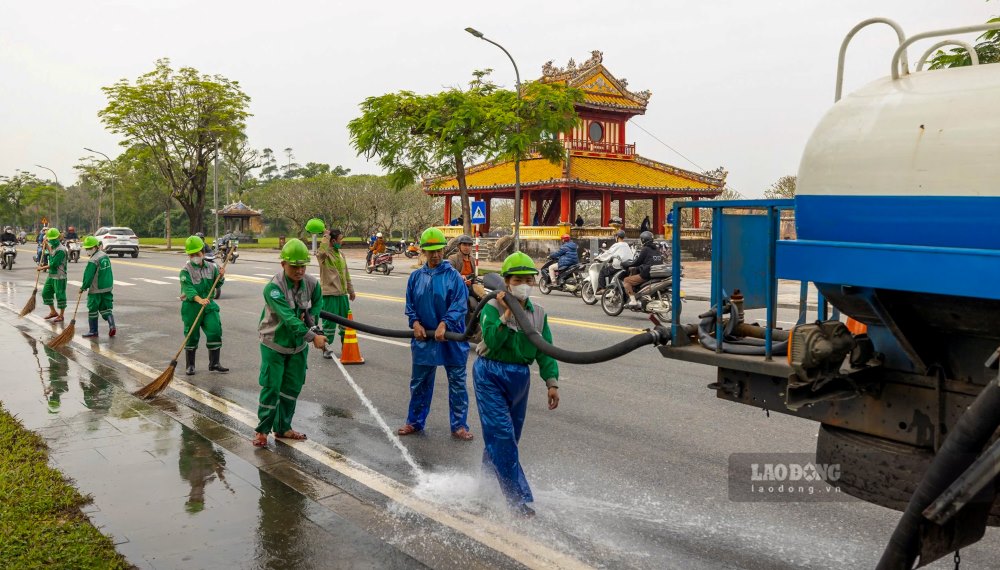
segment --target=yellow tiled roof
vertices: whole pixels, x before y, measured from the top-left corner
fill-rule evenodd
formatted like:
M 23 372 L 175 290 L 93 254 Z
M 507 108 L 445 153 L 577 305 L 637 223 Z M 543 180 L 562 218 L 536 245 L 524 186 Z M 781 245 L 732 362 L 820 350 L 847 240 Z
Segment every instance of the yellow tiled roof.
M 466 178 L 467 187 L 485 188 L 489 187 L 513 185 L 514 177 L 514 162 L 510 161 L 497 164 L 488 163 L 471 168 L 467 171 Z M 562 164 L 553 164 L 549 160 L 541 158 L 532 158 L 520 161 L 520 178 L 522 184 L 528 184 L 563 179 Z M 436 190 L 458 189 L 457 178 L 447 178 L 440 184 L 432 186 Z
M 646 188 L 685 188 L 708 189 L 716 186 L 680 175 L 680 171 L 674 172 L 637 162 L 631 159 L 615 159 L 572 156 L 570 162 L 570 178 L 576 180 L 593 184 L 599 184 Z
M 612 186 L 625 190 L 673 190 L 688 189 L 712 191 L 721 189 L 725 182 L 713 178 L 642 158 L 638 156 L 625 158 L 600 158 L 573 155 L 570 159 L 569 177 L 563 177 L 563 166 L 541 158 L 531 158 L 521 161 L 521 186 L 543 185 L 547 183 L 558 184 L 575 184 L 585 186 Z M 466 174 L 467 187 L 471 189 L 512 188 L 514 183 L 514 172 L 513 161 L 498 164 L 486 163 L 470 168 Z M 425 181 L 425 188 L 432 193 L 454 191 L 459 186 L 454 176 L 436 181 Z
M 624 96 L 599 94 L 584 91 L 584 103 L 589 104 L 603 106 L 609 106 L 623 108 L 644 109 L 645 105 L 632 100 Z

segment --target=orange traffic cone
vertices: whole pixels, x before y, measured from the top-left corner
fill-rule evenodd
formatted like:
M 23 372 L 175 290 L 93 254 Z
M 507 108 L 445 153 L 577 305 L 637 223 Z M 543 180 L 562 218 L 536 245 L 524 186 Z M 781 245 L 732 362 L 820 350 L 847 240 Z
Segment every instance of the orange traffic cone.
M 353 328 L 346 328 L 340 361 L 345 365 L 351 365 L 364 364 L 365 361 L 360 353 L 356 332 Z M 349 310 L 348 315 L 348 319 L 353 321 L 353 313 Z

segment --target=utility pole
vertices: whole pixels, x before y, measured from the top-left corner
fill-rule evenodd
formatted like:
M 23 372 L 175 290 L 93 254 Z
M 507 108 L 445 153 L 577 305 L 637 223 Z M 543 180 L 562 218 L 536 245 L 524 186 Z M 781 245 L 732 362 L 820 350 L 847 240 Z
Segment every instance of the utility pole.
M 100 154 L 106 158 L 109 164 L 112 169 L 111 174 L 112 209 L 112 226 L 117 226 L 115 200 L 115 182 L 114 163 L 110 157 L 104 153 L 99 151 L 84 147 L 85 150 L 95 153 Z
M 218 194 L 218 152 L 219 154 L 218 139 L 216 136 L 215 143 L 214 170 L 213 184 L 214 194 L 215 220 L 215 243 L 218 244 L 219 234 Z
M 52 173 L 55 179 L 56 184 L 57 188 L 56 199 L 56 206 L 55 227 L 62 227 L 60 221 L 60 209 L 59 205 L 60 199 L 60 195 L 62 188 L 59 182 L 57 174 L 51 169 L 41 165 L 37 164 L 34 166 L 47 170 Z

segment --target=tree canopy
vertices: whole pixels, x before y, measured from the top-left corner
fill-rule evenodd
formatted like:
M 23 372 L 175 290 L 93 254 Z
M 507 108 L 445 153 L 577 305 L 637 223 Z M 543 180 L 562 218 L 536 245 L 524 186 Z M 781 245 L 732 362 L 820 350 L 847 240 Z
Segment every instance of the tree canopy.
M 129 148 L 142 144 L 164 179 L 172 197 L 178 201 L 188 216 L 190 233 L 204 228 L 204 211 L 210 164 L 215 157 L 216 145 L 223 147 L 244 136 L 245 122 L 248 116 L 249 97 L 242 91 L 238 83 L 219 75 L 209 76 L 189 67 L 173 70 L 168 59 L 159 59 L 154 70 L 141 76 L 134 83 L 124 78 L 111 86 L 102 88 L 108 99 L 108 105 L 97 114 L 110 131 L 123 136 L 122 146 Z
M 797 176 L 791 175 L 787 175 L 781 177 L 768 188 L 764 192 L 765 197 L 771 199 L 794 198 L 796 193 Z
M 1000 30 L 989 30 L 977 38 L 977 44 L 973 46 L 977 54 L 980 64 L 1000 63 Z M 936 69 L 967 66 L 971 65 L 971 58 L 967 50 L 962 47 L 955 47 L 946 52 L 942 50 L 938 50 L 933 58 L 929 60 L 931 69 Z M 991 18 L 987 23 L 1000 23 L 1000 17 Z
M 393 187 L 401 188 L 414 184 L 421 176 L 456 176 L 459 188 L 465 233 L 471 233 L 471 215 L 465 175 L 466 166 L 478 160 L 523 158 L 532 150 L 553 161 L 562 160 L 565 150 L 555 135 L 571 129 L 578 120 L 574 105 L 582 100 L 582 92 L 556 84 L 530 83 L 522 86 L 522 99 L 514 92 L 500 89 L 488 79 L 489 70 L 475 72 L 468 89 L 452 88 L 436 94 L 418 95 L 408 90 L 367 98 L 360 106 L 362 114 L 348 123 L 352 145 L 356 151 L 367 158 L 378 157 L 378 164 L 384 168 Z

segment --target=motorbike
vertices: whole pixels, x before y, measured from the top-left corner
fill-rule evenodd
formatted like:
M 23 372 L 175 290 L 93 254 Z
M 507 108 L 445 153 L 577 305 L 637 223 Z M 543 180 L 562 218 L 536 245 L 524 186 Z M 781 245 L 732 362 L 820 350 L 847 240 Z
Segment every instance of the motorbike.
M 365 266 L 366 273 L 370 274 L 376 271 L 383 273 L 388 276 L 394 268 L 392 263 L 393 259 L 392 254 L 387 251 L 382 253 L 374 254 L 372 260 L 371 264 Z
M 595 261 L 588 266 L 584 275 L 581 290 L 581 298 L 586 305 L 593 305 L 600 301 L 600 295 L 603 295 L 604 287 L 600 287 L 600 274 L 608 265 L 610 261 Z
M 411 243 L 404 253 L 407 258 L 414 258 L 418 256 L 420 252 L 418 248 L 415 243 Z
M 80 258 L 81 250 L 81 245 L 79 241 L 74 239 L 70 239 L 65 242 L 68 252 L 68 260 L 77 264 Z
M 38 265 L 47 265 L 48 261 L 49 254 L 44 248 L 42 243 L 38 243 L 35 256 L 33 256 L 33 261 Z
M 231 239 L 222 243 L 217 250 L 216 255 L 224 259 L 229 255 L 229 263 L 236 263 L 239 256 L 238 247 L 240 242 L 236 239 Z
M 0 246 L 0 268 L 12 270 L 17 253 L 16 248 L 16 242 L 12 241 L 4 241 Z
M 673 282 L 672 273 L 669 266 L 665 265 L 652 266 L 650 273 L 651 279 L 642 285 L 636 293 L 636 298 L 640 304 L 635 307 L 626 307 L 627 297 L 622 282 L 629 272 L 625 269 L 620 269 L 612 276 L 608 285 L 601 297 L 601 307 L 608 316 L 618 316 L 627 308 L 635 312 L 640 312 L 654 315 L 662 322 L 667 322 L 671 320 L 671 303 Z M 680 307 L 674 308 L 680 313 Z
M 582 287 L 584 270 L 586 270 L 586 263 L 579 263 L 565 269 L 561 272 L 562 280 L 562 284 L 558 285 L 552 282 L 549 273 L 549 267 L 559 260 L 550 259 L 541 267 L 538 285 L 539 289 L 543 294 L 548 295 L 554 290 L 567 292 L 576 296 L 580 296 Z
M 398 245 L 387 245 L 386 250 L 386 252 L 392 255 L 398 255 L 402 253 L 402 251 L 399 247 Z
M 211 248 L 206 244 L 203 250 L 204 255 L 204 259 L 206 263 L 211 263 L 216 264 L 216 250 Z M 212 298 L 218 299 L 221 295 L 222 282 L 216 288 Z
M 482 276 L 475 276 L 471 281 L 469 288 L 468 305 L 469 310 L 467 315 L 466 330 L 470 330 L 473 325 L 472 321 L 474 313 L 482 299 L 486 297 L 493 289 L 491 287 L 497 284 L 488 280 L 486 282 Z M 482 331 L 480 329 L 468 339 L 470 343 L 476 344 L 482 341 Z
M 27 243 L 27 238 L 26 234 L 22 233 L 20 234 L 19 234 L 17 238 L 17 242 L 19 245 L 23 245 Z

